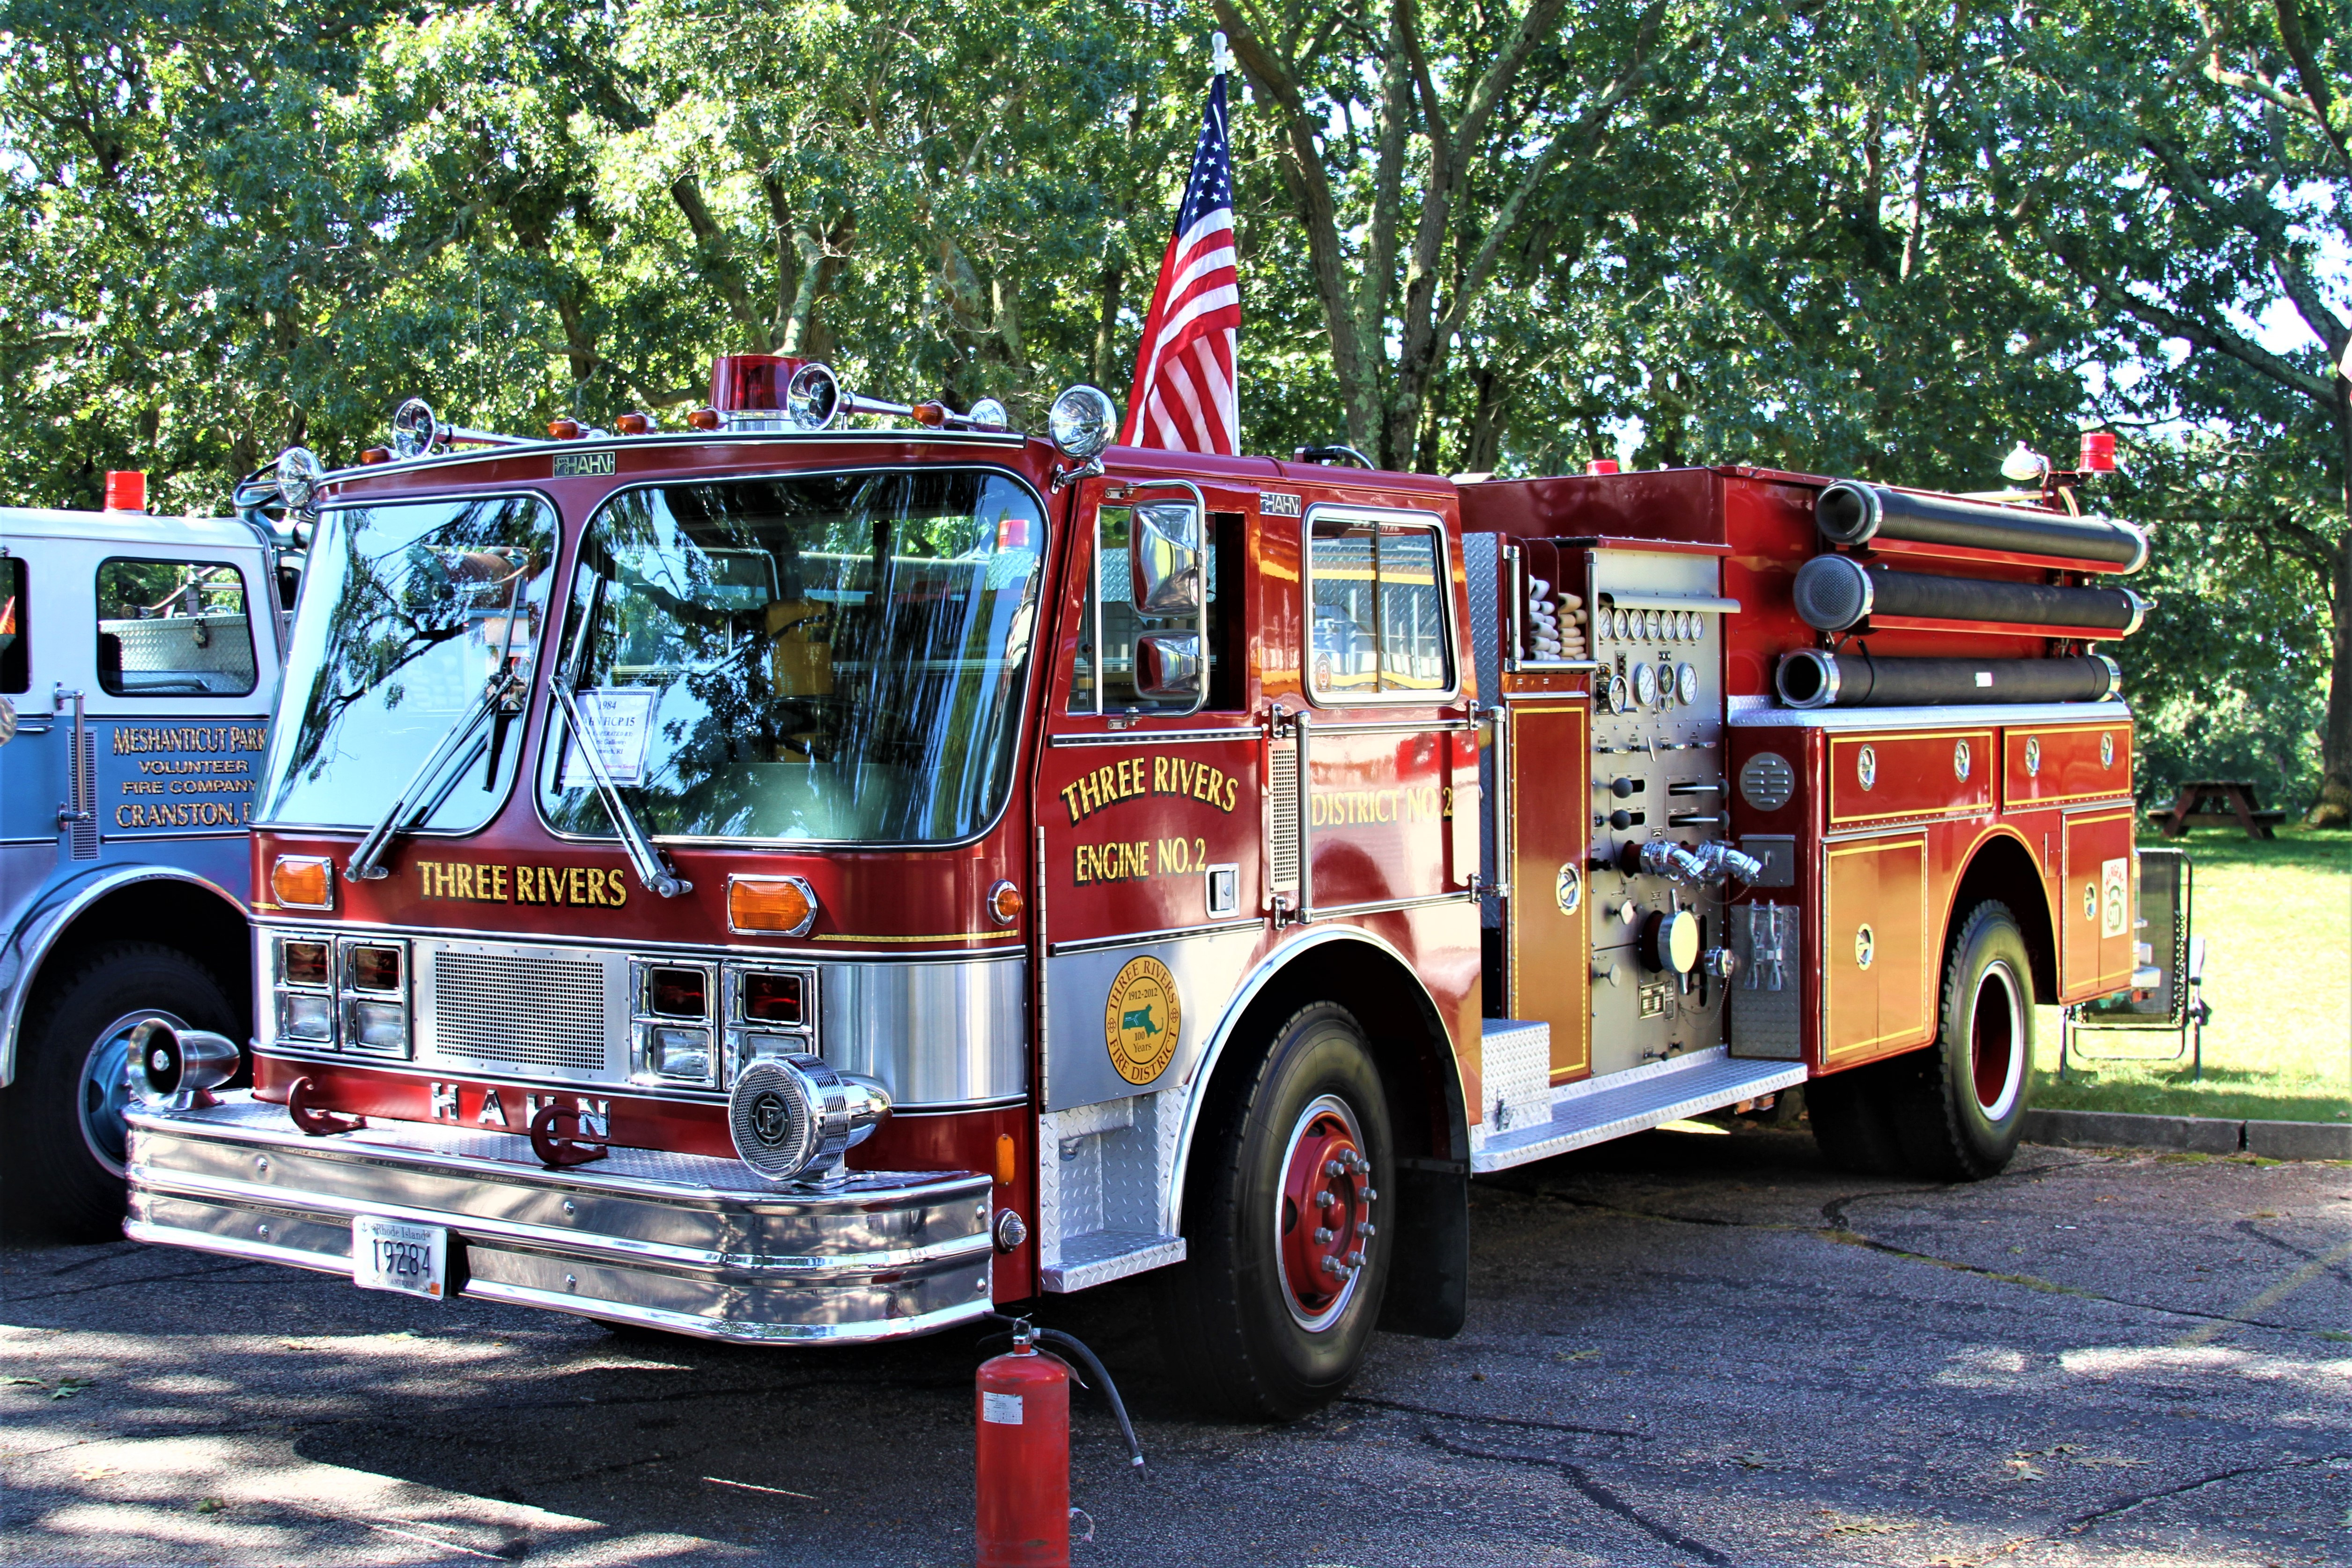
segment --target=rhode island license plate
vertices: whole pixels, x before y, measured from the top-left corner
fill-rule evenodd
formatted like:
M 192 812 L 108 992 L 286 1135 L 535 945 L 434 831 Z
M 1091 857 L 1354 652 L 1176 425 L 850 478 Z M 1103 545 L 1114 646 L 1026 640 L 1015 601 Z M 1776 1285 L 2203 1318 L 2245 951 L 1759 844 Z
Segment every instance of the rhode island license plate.
M 352 1219 L 353 1282 L 361 1288 L 403 1292 L 435 1300 L 443 1299 L 446 1290 L 447 1243 L 446 1228 L 401 1222 L 362 1215 Z

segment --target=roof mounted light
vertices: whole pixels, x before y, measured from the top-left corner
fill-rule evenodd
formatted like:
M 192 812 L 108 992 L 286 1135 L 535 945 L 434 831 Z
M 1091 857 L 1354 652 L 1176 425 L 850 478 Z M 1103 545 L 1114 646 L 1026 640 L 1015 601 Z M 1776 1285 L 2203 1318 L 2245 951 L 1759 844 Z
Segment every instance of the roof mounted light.
M 1009 427 L 1009 414 L 1004 404 L 993 398 L 982 398 L 973 402 L 964 418 L 971 428 L 982 430 L 1003 431 Z
M 2002 461 L 2000 471 L 2004 478 L 2018 485 L 2041 483 L 2051 471 L 2053 465 L 2048 458 L 2033 451 L 2021 441 Z
M 412 397 L 400 404 L 393 418 L 393 450 L 404 461 L 428 455 L 440 447 L 462 444 L 500 446 L 530 445 L 528 438 L 447 424 L 440 421 L 429 403 L 421 397 Z
M 278 497 L 289 513 L 310 514 L 313 509 L 318 489 L 323 478 L 323 467 L 314 454 L 302 446 L 291 446 L 281 453 L 275 465 Z
M 1098 455 L 1110 443 L 1117 430 L 1118 410 L 1108 395 L 1092 385 L 1078 384 L 1063 391 L 1053 403 L 1049 417 L 1050 438 L 1056 448 L 1068 457 L 1084 464 Z
M 399 405 L 392 420 L 392 442 L 394 452 L 403 460 L 417 458 L 429 453 L 440 439 L 441 426 L 431 405 L 421 397 L 411 397 Z
M 844 400 L 837 377 L 827 365 L 814 361 L 801 365 L 792 375 L 787 384 L 784 404 L 786 416 L 796 429 L 814 432 L 829 428 L 840 414 Z

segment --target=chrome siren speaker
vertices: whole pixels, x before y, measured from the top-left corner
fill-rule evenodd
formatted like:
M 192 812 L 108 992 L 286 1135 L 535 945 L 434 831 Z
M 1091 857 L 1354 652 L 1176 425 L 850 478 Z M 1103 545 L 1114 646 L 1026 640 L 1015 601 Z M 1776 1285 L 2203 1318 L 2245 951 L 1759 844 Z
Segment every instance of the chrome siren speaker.
M 837 378 L 827 365 L 814 361 L 800 366 L 792 375 L 786 386 L 783 407 L 787 418 L 795 428 L 813 432 L 825 429 L 835 423 L 842 409 L 843 398 Z
M 866 1139 L 892 1106 L 888 1092 L 877 1080 L 838 1071 L 815 1055 L 797 1054 L 755 1061 L 739 1074 L 729 1099 L 729 1124 L 734 1147 L 746 1165 L 769 1180 L 827 1183 L 840 1179 L 845 1151 Z
M 151 1017 L 134 1026 L 128 1036 L 129 1057 L 152 1099 L 174 1101 L 184 1106 L 197 1103 L 198 1097 L 231 1079 L 238 1069 L 241 1054 L 235 1041 L 215 1032 L 177 1027 L 162 1018 Z

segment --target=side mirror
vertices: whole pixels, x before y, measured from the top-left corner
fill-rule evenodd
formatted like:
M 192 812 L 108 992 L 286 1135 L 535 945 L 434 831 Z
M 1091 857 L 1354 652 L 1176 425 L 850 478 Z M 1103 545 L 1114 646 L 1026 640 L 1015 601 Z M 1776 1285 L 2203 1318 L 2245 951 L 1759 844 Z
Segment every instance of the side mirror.
M 1186 502 L 1154 502 L 1135 507 L 1130 526 L 1129 554 L 1134 607 L 1139 613 L 1157 616 L 1184 613 L 1198 610 L 1202 601 L 1202 517 L 1197 507 Z
M 1201 692 L 1204 664 L 1201 636 L 1195 632 L 1146 633 L 1139 636 L 1134 646 L 1132 666 L 1134 687 L 1139 697 L 1152 701 L 1192 700 Z

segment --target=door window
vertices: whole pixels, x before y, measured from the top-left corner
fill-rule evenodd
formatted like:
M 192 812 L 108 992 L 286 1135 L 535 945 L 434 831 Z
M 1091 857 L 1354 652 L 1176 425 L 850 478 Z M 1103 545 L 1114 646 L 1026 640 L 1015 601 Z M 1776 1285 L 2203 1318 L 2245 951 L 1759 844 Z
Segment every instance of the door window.
M 1318 698 L 1401 697 L 1425 694 L 1433 700 L 1453 691 L 1454 678 L 1442 530 L 1433 525 L 1318 515 L 1310 525 L 1308 578 L 1311 615 L 1308 664 L 1310 692 Z
M 216 697 L 249 695 L 258 679 L 245 583 L 236 567 L 215 562 L 112 559 L 102 563 L 97 576 L 98 625 L 97 665 L 100 685 L 110 695 L 137 697 Z
M 28 569 L 22 558 L 0 557 L 0 694 L 23 694 L 30 688 Z
M 1205 662 L 1205 695 L 1199 702 L 1188 696 L 1152 697 L 1138 691 L 1135 658 L 1139 640 L 1152 635 L 1182 635 L 1195 628 L 1194 612 L 1188 609 L 1160 616 L 1144 613 L 1135 604 L 1129 558 L 1133 507 L 1119 506 L 1101 507 L 1096 537 L 1096 564 L 1088 569 L 1080 643 L 1071 682 L 1069 711 L 1076 714 L 1129 715 L 1241 708 L 1241 660 L 1234 656 L 1233 629 L 1225 606 L 1238 601 L 1239 587 L 1229 580 L 1244 557 L 1238 536 L 1243 518 L 1236 513 L 1212 513 L 1202 534 L 1201 582 L 1207 598 L 1205 635 L 1201 641 Z M 1100 701 L 1097 701 L 1097 651 L 1100 650 Z

